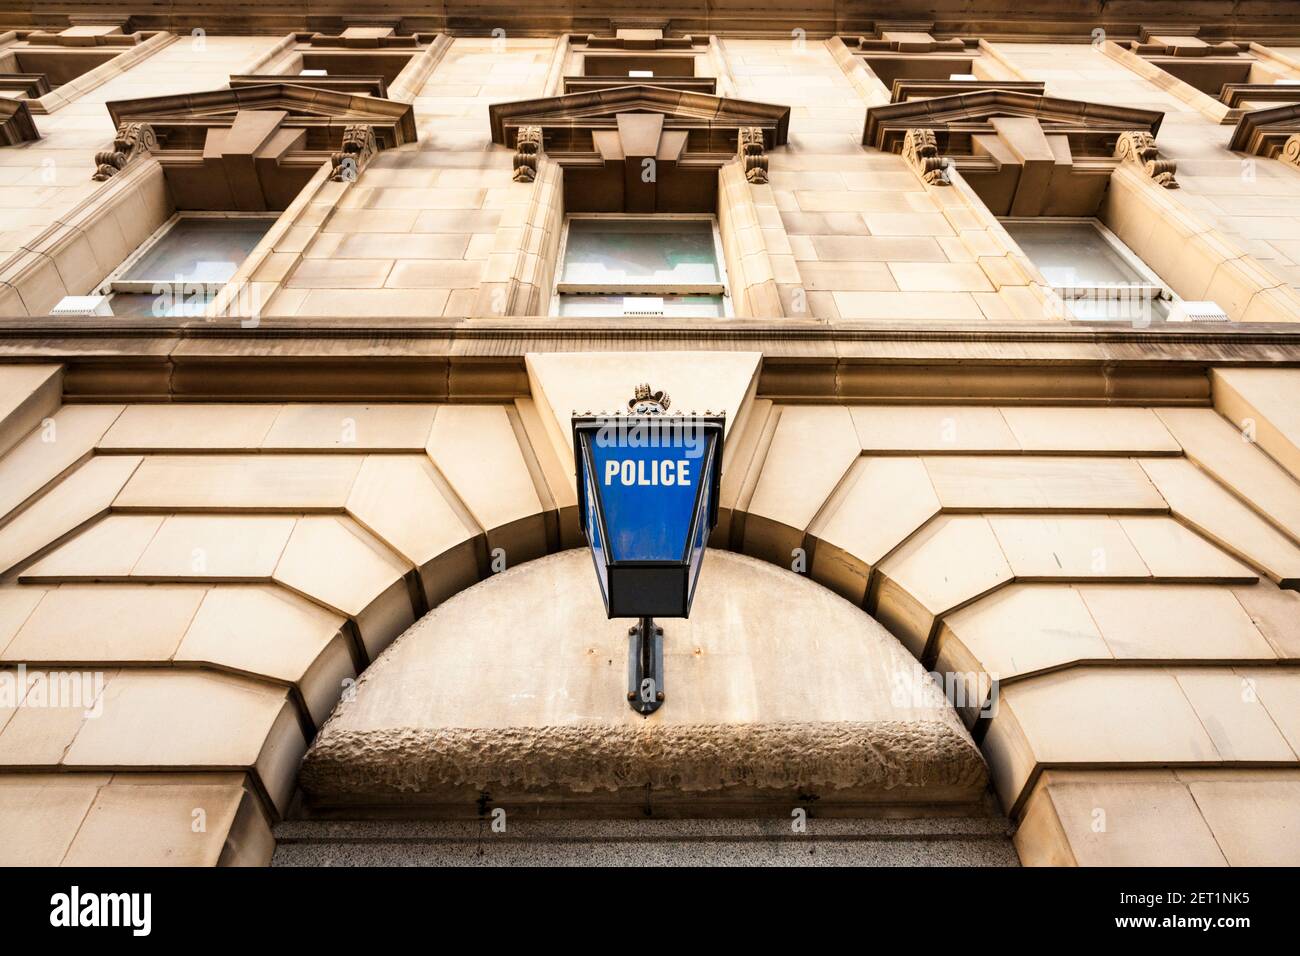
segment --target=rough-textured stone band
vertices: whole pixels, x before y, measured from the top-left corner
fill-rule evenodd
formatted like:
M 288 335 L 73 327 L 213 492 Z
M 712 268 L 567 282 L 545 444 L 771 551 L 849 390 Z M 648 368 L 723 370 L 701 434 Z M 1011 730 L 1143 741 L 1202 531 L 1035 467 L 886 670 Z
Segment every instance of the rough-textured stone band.
M 308 794 L 387 795 L 467 788 L 519 791 L 557 788 L 574 793 L 649 789 L 705 793 L 724 790 L 855 789 L 887 790 L 915 787 L 983 788 L 986 770 L 977 748 L 949 725 L 936 720 L 780 724 L 670 725 L 651 722 L 625 726 L 587 725 L 532 727 L 412 729 L 323 733 L 304 761 L 300 781 Z

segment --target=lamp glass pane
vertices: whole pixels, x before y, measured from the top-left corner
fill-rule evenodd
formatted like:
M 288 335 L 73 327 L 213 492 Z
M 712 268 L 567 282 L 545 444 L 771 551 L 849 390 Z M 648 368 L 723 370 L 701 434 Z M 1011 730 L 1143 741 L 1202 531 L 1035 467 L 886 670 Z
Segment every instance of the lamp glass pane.
M 586 532 L 604 602 L 608 606 L 608 568 L 606 558 L 604 539 L 601 530 L 597 507 L 596 489 L 593 479 L 593 473 L 585 468 L 585 513 L 583 517 Z
M 599 431 L 591 439 L 593 473 L 590 478 L 600 494 L 606 526 L 610 533 L 609 554 L 612 561 L 658 561 L 683 562 L 687 556 L 688 541 L 699 482 L 707 480 L 704 453 L 710 440 L 697 433 L 692 443 L 675 440 L 682 432 L 676 429 L 652 429 L 643 433 L 650 437 L 647 444 L 636 444 L 636 427 L 617 440 L 603 439 Z
M 706 477 L 696 509 L 697 518 L 689 558 L 689 577 L 687 595 L 687 611 L 690 608 L 711 529 L 709 517 L 711 511 L 713 486 L 707 478 L 713 467 L 712 460 L 716 451 L 715 442 L 711 440 L 709 453 L 703 473 Z

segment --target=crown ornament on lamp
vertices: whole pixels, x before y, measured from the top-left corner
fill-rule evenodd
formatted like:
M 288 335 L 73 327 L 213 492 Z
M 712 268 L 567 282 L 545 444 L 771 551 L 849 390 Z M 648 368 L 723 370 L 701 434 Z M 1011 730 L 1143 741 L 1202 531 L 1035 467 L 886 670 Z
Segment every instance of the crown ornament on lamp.
M 636 386 L 633 398 L 627 402 L 628 411 L 633 414 L 661 414 L 667 411 L 671 404 L 671 400 L 667 392 L 662 390 L 652 392 L 649 383 L 643 383 Z

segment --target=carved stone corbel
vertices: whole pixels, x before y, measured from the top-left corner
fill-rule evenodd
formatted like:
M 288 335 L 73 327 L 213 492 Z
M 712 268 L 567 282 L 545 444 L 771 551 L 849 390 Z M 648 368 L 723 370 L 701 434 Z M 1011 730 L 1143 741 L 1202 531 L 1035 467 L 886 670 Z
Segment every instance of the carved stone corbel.
M 374 130 L 371 125 L 357 124 L 345 127 L 340 149 L 331 155 L 332 172 L 330 181 L 339 182 L 348 182 L 355 181 L 360 173 L 378 151 L 378 147 Z
M 535 181 L 539 157 L 542 147 L 542 128 L 538 126 L 522 126 L 517 130 L 513 178 L 514 182 L 529 183 Z
M 1131 131 L 1120 134 L 1116 146 L 1116 156 L 1127 162 L 1132 162 L 1142 167 L 1150 178 L 1159 185 L 1170 190 L 1179 186 L 1175 178 L 1176 163 L 1159 157 L 1154 135 L 1146 131 Z
M 913 128 L 906 131 L 902 146 L 902 156 L 918 173 L 927 185 L 949 185 L 950 181 L 946 172 L 946 161 L 939 153 L 935 131 L 929 129 Z
M 738 153 L 743 165 L 747 181 L 752 184 L 765 184 L 769 182 L 768 169 L 768 158 L 765 151 L 765 145 L 762 128 L 756 127 L 740 127 L 738 131 Z
M 1278 159 L 1289 164 L 1300 167 L 1300 133 L 1289 135 L 1278 155 Z
M 158 142 L 152 126 L 146 123 L 133 122 L 121 124 L 116 132 L 112 150 L 97 153 L 95 157 L 96 170 L 92 177 L 92 181 L 104 181 L 115 175 L 138 157 L 158 147 Z

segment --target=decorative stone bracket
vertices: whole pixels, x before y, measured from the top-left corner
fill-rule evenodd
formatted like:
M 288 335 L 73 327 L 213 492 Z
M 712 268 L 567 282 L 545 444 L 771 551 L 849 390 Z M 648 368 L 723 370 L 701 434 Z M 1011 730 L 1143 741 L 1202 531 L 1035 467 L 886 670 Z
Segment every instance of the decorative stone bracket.
M 1159 158 L 1154 135 L 1145 131 L 1132 131 L 1123 133 L 1116 142 L 1116 154 L 1121 160 L 1141 166 L 1149 177 L 1157 184 L 1168 189 L 1180 188 L 1175 178 L 1177 164 L 1173 161 Z
M 1295 166 L 1300 167 L 1300 134 L 1293 134 L 1286 140 L 1278 157 L 1282 161 Z
M 514 182 L 529 183 L 535 181 L 539 158 L 542 148 L 542 126 L 522 126 L 517 130 L 513 178 Z
M 903 157 L 921 177 L 926 184 L 942 186 L 951 185 L 946 170 L 947 161 L 940 155 L 935 132 L 929 129 L 914 128 L 907 131 L 904 137 L 902 148 Z
M 743 165 L 747 181 L 752 184 L 765 184 L 769 183 L 768 166 L 768 158 L 766 154 L 763 130 L 758 127 L 741 127 L 739 131 L 738 140 L 739 148 L 738 152 Z
M 96 170 L 92 177 L 92 181 L 105 181 L 118 173 L 132 161 L 158 147 L 158 142 L 152 126 L 146 123 L 131 122 L 121 124 L 116 131 L 112 150 L 97 153 L 95 158 Z
M 1273 108 L 1249 110 L 1243 114 L 1228 145 L 1228 149 L 1280 161 L 1300 168 L 1300 103 L 1286 103 Z
M 379 150 L 373 126 L 362 124 L 355 124 L 345 128 L 340 149 L 331 155 L 332 170 L 331 181 L 338 182 L 351 182 L 356 180 L 361 172 Z
M 0 97 L 0 146 L 10 146 L 40 139 L 40 135 L 36 127 L 26 101 Z

